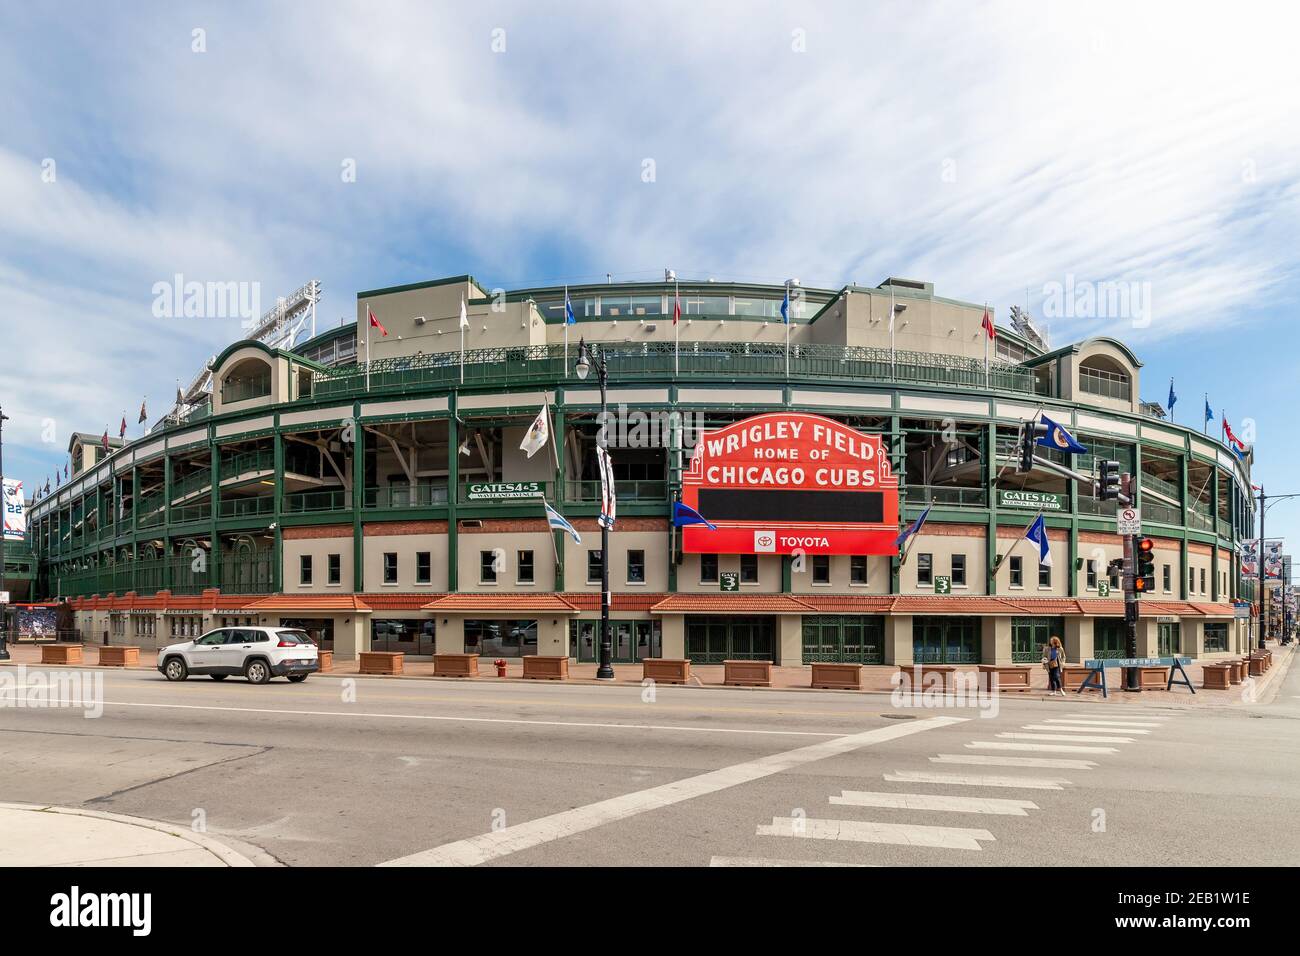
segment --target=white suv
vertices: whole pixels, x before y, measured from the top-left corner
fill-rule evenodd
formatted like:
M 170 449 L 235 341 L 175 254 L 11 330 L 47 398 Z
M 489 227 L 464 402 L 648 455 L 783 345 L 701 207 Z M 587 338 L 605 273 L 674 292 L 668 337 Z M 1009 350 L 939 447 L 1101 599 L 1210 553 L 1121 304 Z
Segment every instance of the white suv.
M 237 627 L 211 631 L 193 640 L 168 646 L 159 651 L 157 668 L 169 681 L 182 681 L 191 674 L 211 676 L 216 681 L 232 675 L 243 675 L 252 684 L 266 683 L 274 676 L 286 676 L 290 682 L 302 682 L 319 667 L 317 647 L 304 630 L 275 627 Z

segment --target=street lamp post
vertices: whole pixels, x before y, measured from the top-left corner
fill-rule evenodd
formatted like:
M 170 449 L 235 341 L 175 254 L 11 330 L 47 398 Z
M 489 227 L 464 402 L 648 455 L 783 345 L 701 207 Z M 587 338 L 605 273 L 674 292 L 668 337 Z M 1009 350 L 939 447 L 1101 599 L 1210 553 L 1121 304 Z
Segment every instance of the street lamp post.
M 10 660 L 10 655 L 7 646 L 8 601 L 2 596 L 6 590 L 3 521 L 4 517 L 0 516 L 0 660 Z M 10 419 L 0 409 L 0 512 L 4 506 L 3 433 L 3 423 Z
M 612 636 L 610 628 L 609 547 L 609 532 L 608 523 L 601 521 L 601 624 L 599 644 L 599 662 L 596 679 L 613 680 L 615 675 L 612 665 Z M 602 354 L 594 353 L 586 344 L 585 338 L 580 340 L 578 357 L 575 370 L 579 380 L 585 380 L 593 367 L 597 373 L 601 395 L 600 429 L 597 437 L 598 443 L 606 440 L 607 410 L 607 364 Z
M 1260 522 L 1257 554 L 1259 566 L 1259 628 L 1258 647 L 1262 650 L 1266 648 L 1267 597 L 1265 555 L 1265 516 L 1267 508 L 1279 501 L 1300 497 L 1300 492 L 1281 495 L 1266 495 L 1261 485 L 1259 489 L 1260 513 Z

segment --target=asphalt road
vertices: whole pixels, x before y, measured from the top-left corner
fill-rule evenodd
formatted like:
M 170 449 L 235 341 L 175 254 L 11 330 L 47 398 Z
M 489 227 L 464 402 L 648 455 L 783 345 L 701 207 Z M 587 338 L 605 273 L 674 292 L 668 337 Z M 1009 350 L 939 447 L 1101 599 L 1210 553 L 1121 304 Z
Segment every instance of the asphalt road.
M 149 672 L 106 672 L 102 716 L 88 720 L 77 710 L 0 707 L 0 801 L 86 807 L 189 826 L 198 813 L 213 837 L 260 848 L 284 864 L 745 865 L 772 861 L 863 865 L 1294 864 L 1300 860 L 1300 828 L 1277 825 L 1300 814 L 1300 670 L 1299 666 L 1280 676 L 1263 703 L 1222 707 L 1180 705 L 1180 694 L 1143 694 L 1140 703 L 1002 698 L 995 717 L 973 708 L 897 708 L 887 696 L 658 687 L 652 702 L 636 687 L 315 677 L 300 685 L 192 679 L 176 686 Z

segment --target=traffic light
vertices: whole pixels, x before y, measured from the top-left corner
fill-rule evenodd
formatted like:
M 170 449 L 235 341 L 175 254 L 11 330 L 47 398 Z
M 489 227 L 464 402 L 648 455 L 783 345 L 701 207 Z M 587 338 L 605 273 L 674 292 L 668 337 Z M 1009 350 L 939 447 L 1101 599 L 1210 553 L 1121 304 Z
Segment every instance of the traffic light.
M 1111 460 L 1101 460 L 1099 464 L 1098 497 L 1101 501 L 1118 500 L 1121 491 L 1120 462 Z
M 1038 438 L 1046 433 L 1046 426 L 1036 422 L 1023 422 L 1019 438 L 1018 452 L 1017 473 L 1026 473 L 1033 470 L 1034 465 L 1034 451 Z
M 1134 592 L 1139 595 L 1155 590 L 1154 543 L 1151 538 L 1135 536 L 1133 540 L 1134 569 L 1133 586 Z

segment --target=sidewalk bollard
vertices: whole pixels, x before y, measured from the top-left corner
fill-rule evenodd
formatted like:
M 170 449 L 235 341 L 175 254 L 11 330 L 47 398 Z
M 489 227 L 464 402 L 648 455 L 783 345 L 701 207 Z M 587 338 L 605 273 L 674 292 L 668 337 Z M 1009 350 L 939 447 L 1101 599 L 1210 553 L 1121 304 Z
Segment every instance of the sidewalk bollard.
M 494 661 L 498 678 L 499 677 L 506 677 L 506 668 L 507 664 L 505 660 L 499 658 Z

